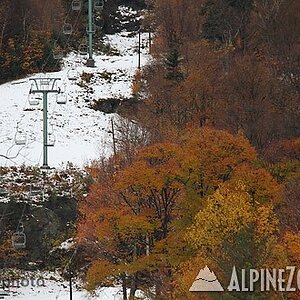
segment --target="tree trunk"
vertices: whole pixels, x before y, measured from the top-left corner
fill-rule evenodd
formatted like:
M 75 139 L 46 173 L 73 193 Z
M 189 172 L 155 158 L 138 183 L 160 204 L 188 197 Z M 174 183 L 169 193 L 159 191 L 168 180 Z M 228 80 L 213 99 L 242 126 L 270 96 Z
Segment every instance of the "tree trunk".
M 123 300 L 128 300 L 127 295 L 126 279 L 125 275 L 123 275 L 122 278 L 122 288 Z
M 137 288 L 137 281 L 136 276 L 133 276 L 131 283 L 130 293 L 129 298 L 129 300 L 133 300 L 135 299 L 135 295 Z
M 161 299 L 162 289 L 162 283 L 160 279 L 162 277 L 159 275 L 158 274 L 157 279 L 155 285 L 155 299 Z
M 4 36 L 6 25 L 6 21 L 5 21 L 2 28 L 1 32 L 0 43 L 0 52 L 2 50 L 3 44 Z
M 130 291 L 129 300 L 133 300 L 135 297 L 135 293 L 137 289 L 137 279 L 135 274 L 133 277 L 132 275 L 131 284 Z M 133 256 L 133 260 L 134 262 L 137 258 L 137 247 L 138 246 L 134 245 Z
M 150 241 L 149 234 L 147 234 L 146 237 L 146 255 L 149 256 L 150 254 Z

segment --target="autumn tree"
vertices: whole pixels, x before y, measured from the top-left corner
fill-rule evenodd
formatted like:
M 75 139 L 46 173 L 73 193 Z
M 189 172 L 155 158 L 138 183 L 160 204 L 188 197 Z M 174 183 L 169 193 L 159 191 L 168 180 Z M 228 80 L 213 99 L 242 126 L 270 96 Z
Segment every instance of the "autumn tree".
M 1 72 L 0 81 L 4 81 L 10 79 L 15 78 L 41 70 L 46 60 L 50 69 L 56 64 L 49 52 L 52 48 L 51 42 L 54 33 L 61 30 L 62 21 L 65 12 L 63 4 L 64 0 L 57 0 L 49 2 L 34 0 L 18 1 L 13 1 L 6 1 L 1 5 L 0 16 L 0 26 L 1 30 L 0 45 L 0 64 Z
M 200 21 L 201 17 L 199 13 L 203 1 L 185 0 L 169 0 L 165 1 L 157 0 L 153 0 L 153 11 L 155 18 L 153 26 L 159 34 L 158 40 L 159 46 L 156 46 L 156 48 L 164 51 L 174 49 L 179 49 L 180 45 L 184 45 L 185 42 L 198 39 L 201 26 L 201 22 Z
M 294 59 L 297 39 L 294 32 L 288 32 L 291 25 L 297 23 L 296 2 L 292 1 L 291 9 L 286 7 L 286 0 L 275 7 L 275 1 L 208 1 L 156 0 L 151 2 L 153 26 L 155 33 L 152 62 L 135 76 L 133 87 L 135 109 L 131 109 L 130 118 L 138 121 L 147 134 L 145 139 L 132 138 L 121 141 L 117 156 L 90 169 L 93 179 L 89 194 L 81 208 L 83 218 L 79 226 L 82 238 L 90 240 L 91 249 L 95 250 L 90 256 L 91 267 L 88 271 L 88 284 L 92 289 L 99 285 L 111 285 L 117 282 L 123 285 L 123 299 L 128 297 L 126 288 L 130 287 L 130 297 L 133 298 L 137 289 L 142 289 L 157 299 L 188 299 L 193 297 L 187 291 L 200 267 L 209 264 L 219 271 L 223 280 L 227 279 L 232 265 L 251 267 L 279 266 L 284 262 L 297 262 L 298 221 L 296 209 L 292 213 L 292 207 L 297 208 L 298 148 L 297 138 L 299 134 L 297 96 L 297 70 L 289 71 L 283 59 L 285 53 Z M 276 32 L 260 23 L 270 24 L 274 21 L 282 30 Z M 287 44 L 281 42 L 276 48 L 276 36 L 288 36 Z M 125 126 L 124 132 L 136 131 Z M 274 4 L 275 11 L 267 11 Z
M 248 1 L 229 1 L 225 0 L 207 1 L 173 1 L 153 1 L 153 20 L 156 32 L 154 42 L 153 61 L 142 72 L 146 88 L 142 90 L 140 101 L 134 115 L 158 140 L 164 136 L 178 136 L 178 128 L 185 128 L 189 122 L 202 126 L 209 125 L 228 130 L 233 133 L 242 132 L 261 153 L 269 144 L 284 138 L 293 138 L 299 136 L 298 77 L 298 36 L 298 1 Z
M 272 70 L 267 66 L 252 56 L 243 56 L 234 60 L 228 73 L 223 78 L 219 91 L 221 100 L 218 109 L 220 118 L 217 122 L 220 126 L 224 127 L 233 132 L 242 132 L 260 152 L 272 142 L 281 138 L 289 134 L 284 125 L 288 126 L 287 122 L 286 113 L 290 106 L 290 100 L 289 95 L 281 81 L 274 77 Z
M 298 13 L 299 9 L 299 1 L 294 0 L 290 1 L 285 0 L 281 1 L 271 0 L 269 1 L 254 1 L 254 8 L 251 20 L 251 27 L 253 38 L 251 43 L 268 61 L 277 74 L 280 77 L 291 85 L 295 90 L 299 92 L 299 57 L 299 45 L 300 25 L 299 27 L 300 18 Z
M 101 258 L 108 263 L 115 265 L 115 273 L 111 272 L 110 275 L 115 274 L 115 280 L 120 279 L 125 287 L 129 285 L 131 289 L 131 297 L 133 297 L 138 286 L 151 283 L 145 273 L 144 268 L 135 266 L 137 258 L 149 254 L 151 246 L 155 240 L 159 240 L 167 236 L 173 216 L 173 212 L 183 184 L 180 180 L 180 165 L 178 161 L 181 151 L 178 146 L 170 144 L 162 145 L 151 146 L 141 151 L 131 166 L 119 171 L 111 179 L 110 189 L 103 188 L 98 184 L 93 184 L 87 205 L 83 205 L 82 211 L 89 221 L 84 221 L 80 227 L 84 237 L 93 237 L 101 244 Z M 88 274 L 89 281 L 94 276 L 92 270 Z M 95 228 L 92 232 L 83 228 Z M 130 263 L 135 265 L 130 272 Z M 92 211 L 90 206 L 94 207 Z M 100 261 L 96 264 L 99 266 Z
M 197 254 L 192 259 L 192 261 L 197 261 L 197 257 L 201 257 L 202 261 L 196 272 L 198 272 L 202 265 L 209 264 L 218 270 L 219 278 L 225 282 L 229 282 L 233 265 L 238 269 L 243 268 L 259 268 L 265 266 L 277 241 L 278 221 L 271 199 L 261 201 L 260 203 L 253 200 L 247 189 L 247 184 L 242 180 L 231 180 L 221 185 L 217 191 L 206 199 L 206 204 L 199 212 L 196 216 L 194 224 L 187 233 L 187 239 L 197 250 Z M 247 295 L 237 295 L 231 294 L 238 299 L 246 299 Z M 190 296 L 187 292 L 182 291 L 181 298 L 184 294 L 188 300 Z M 226 294 L 222 294 L 220 297 L 226 299 Z M 253 292 L 250 297 L 255 297 Z M 190 285 L 194 281 L 186 283 Z M 259 299 L 259 293 L 255 296 Z M 179 278 L 179 282 L 184 283 Z M 185 291 L 189 288 L 185 286 Z M 189 269 L 184 272 L 188 273 Z M 183 268 L 187 263 L 186 261 Z
M 249 33 L 248 26 L 253 3 L 253 0 L 206 0 L 201 11 L 204 16 L 202 36 L 206 39 L 219 42 L 226 45 L 234 45 L 238 48 L 244 50 L 249 40 Z
M 255 159 L 255 152 L 243 136 L 234 136 L 224 132 L 206 128 L 196 129 L 192 129 L 185 131 L 179 143 L 162 143 L 152 145 L 138 151 L 137 155 L 129 166 L 119 167 L 111 172 L 109 178 L 105 163 L 101 168 L 91 169 L 95 182 L 91 187 L 90 195 L 85 201 L 81 209 L 84 217 L 79 227 L 82 238 L 90 239 L 99 251 L 94 253 L 92 266 L 89 270 L 87 279 L 90 287 L 117 282 L 122 282 L 125 300 L 126 296 L 125 290 L 128 285 L 131 289 L 130 297 L 133 297 L 137 288 L 146 289 L 154 285 L 156 296 L 165 299 L 173 295 L 174 285 L 174 276 L 179 265 L 195 254 L 193 248 L 186 245 L 185 238 L 187 228 L 193 224 L 194 216 L 204 207 L 208 197 L 214 194 L 219 185 L 235 178 L 245 175 L 245 180 L 254 185 L 249 190 L 254 200 L 263 199 L 270 189 L 267 182 L 270 177 L 262 171 L 253 171 L 253 177 L 260 176 L 267 178 L 264 187 L 264 182 L 258 183 L 250 175 L 244 174 L 251 171 L 245 167 Z M 102 267 L 110 272 L 100 275 Z M 102 184 L 108 179 L 108 184 Z

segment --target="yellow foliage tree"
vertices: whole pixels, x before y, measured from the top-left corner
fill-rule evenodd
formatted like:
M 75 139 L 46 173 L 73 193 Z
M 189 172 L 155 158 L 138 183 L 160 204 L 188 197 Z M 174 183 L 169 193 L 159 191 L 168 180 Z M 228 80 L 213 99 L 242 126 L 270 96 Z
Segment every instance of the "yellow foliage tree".
M 79 227 L 83 236 L 92 236 L 100 251 L 96 259 L 101 259 L 100 269 L 106 263 L 111 263 L 116 267 L 104 278 L 99 276 L 101 283 L 112 276 L 115 280 L 121 280 L 125 286 L 131 286 L 132 298 L 137 287 L 155 287 L 157 297 L 164 299 L 189 299 L 187 286 L 192 283 L 199 266 L 211 265 L 226 277 L 233 264 L 247 267 L 264 265 L 277 244 L 278 219 L 274 209 L 279 205 L 281 200 L 278 196 L 282 188 L 267 171 L 256 166 L 256 153 L 254 149 L 244 137 L 205 127 L 197 129 L 188 129 L 183 132 L 178 143 L 159 143 L 140 149 L 130 165 L 108 171 L 107 167 L 99 166 L 101 171 L 91 168 L 91 173 L 95 179 L 82 210 L 86 218 Z M 98 285 L 97 276 L 97 263 L 90 271 L 90 284 Z M 241 254 L 239 258 L 235 258 L 237 253 Z M 187 266 L 193 266 L 192 271 Z

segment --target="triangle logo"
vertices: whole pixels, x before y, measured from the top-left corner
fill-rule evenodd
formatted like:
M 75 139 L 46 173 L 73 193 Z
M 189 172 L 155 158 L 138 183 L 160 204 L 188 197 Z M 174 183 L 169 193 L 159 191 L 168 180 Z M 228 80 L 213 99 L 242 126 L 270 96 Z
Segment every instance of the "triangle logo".
M 195 280 L 189 290 L 191 292 L 220 292 L 224 291 L 224 290 L 214 273 L 206 266 L 204 269 L 201 269 Z

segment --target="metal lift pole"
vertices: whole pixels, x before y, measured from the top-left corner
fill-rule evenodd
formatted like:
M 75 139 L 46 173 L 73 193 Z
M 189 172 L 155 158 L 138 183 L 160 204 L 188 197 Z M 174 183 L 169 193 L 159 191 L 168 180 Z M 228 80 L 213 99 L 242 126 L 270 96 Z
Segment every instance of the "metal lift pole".
M 70 300 L 73 300 L 73 296 L 72 285 L 72 273 L 70 273 L 69 280 L 69 286 L 70 290 L 69 297 L 70 295 Z
M 93 29 L 94 31 L 93 24 L 93 0 L 88 0 L 88 28 L 89 44 L 88 51 L 89 57 L 86 64 L 89 67 L 93 67 L 95 66 L 95 62 L 93 58 Z
M 138 68 L 140 71 L 141 67 L 141 27 L 138 32 Z
M 39 93 L 43 95 L 43 164 L 42 168 L 48 169 L 49 168 L 48 161 L 48 145 L 49 147 L 48 140 L 48 95 L 49 93 L 58 94 L 61 92 L 60 89 L 55 86 L 56 82 L 62 79 L 59 78 L 34 78 L 29 80 L 32 81 L 32 85 L 30 90 L 30 94 L 37 94 Z
M 48 167 L 48 115 L 47 117 L 48 111 L 48 105 L 47 92 L 43 92 L 43 167 L 46 168 Z

